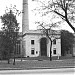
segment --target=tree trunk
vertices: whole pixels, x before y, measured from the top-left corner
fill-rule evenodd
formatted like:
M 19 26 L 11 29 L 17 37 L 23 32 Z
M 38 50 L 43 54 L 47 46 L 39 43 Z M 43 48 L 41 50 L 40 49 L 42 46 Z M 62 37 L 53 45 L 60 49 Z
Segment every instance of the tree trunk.
M 51 43 L 50 46 L 50 61 L 52 61 L 52 54 L 51 56 L 52 52 L 51 49 L 52 51 L 52 41 L 50 37 L 49 37 L 47 33 L 46 35 L 49 39 Z
M 10 64 L 10 54 L 8 50 L 8 64 Z
M 8 64 L 10 64 L 10 59 L 8 54 Z
M 50 61 L 52 61 L 52 54 L 51 56 L 52 52 L 51 49 L 52 51 L 52 40 L 49 41 L 51 41 L 50 48 Z
M 15 57 L 14 55 L 14 60 L 13 65 L 15 65 Z
M 13 65 L 15 65 L 15 48 L 14 51 L 14 58 Z
M 13 65 L 15 65 L 15 54 L 16 46 L 15 44 L 14 51 L 14 58 Z
M 10 59 L 8 57 L 8 64 L 10 64 Z

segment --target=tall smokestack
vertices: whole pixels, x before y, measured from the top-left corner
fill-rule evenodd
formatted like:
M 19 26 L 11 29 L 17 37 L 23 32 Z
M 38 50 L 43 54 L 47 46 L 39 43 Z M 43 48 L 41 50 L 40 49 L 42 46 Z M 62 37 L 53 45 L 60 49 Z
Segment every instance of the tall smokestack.
M 23 8 L 22 21 L 22 33 L 25 34 L 29 29 L 29 24 L 28 11 L 28 0 L 23 0 Z

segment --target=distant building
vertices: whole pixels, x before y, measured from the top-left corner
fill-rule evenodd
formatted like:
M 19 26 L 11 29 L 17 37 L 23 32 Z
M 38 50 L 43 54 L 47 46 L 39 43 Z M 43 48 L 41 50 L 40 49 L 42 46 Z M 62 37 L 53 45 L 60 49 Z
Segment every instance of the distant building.
M 73 45 L 73 56 L 75 56 L 75 43 Z M 74 37 L 74 42 L 75 42 L 75 38 Z M 75 34 L 74 35 L 75 37 Z

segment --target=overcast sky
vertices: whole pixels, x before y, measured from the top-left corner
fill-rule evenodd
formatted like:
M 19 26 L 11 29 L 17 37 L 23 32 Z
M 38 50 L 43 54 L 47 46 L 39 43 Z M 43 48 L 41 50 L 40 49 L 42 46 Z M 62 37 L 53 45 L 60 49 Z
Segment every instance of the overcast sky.
M 15 4 L 16 6 L 16 8 L 20 11 L 22 11 L 22 1 L 24 0 L 0 0 L 0 16 L 1 16 L 5 13 L 6 7 L 10 8 L 12 6 L 13 8 Z M 29 28 L 32 29 L 36 29 L 35 20 L 36 17 L 35 16 L 33 12 L 32 11 L 36 5 L 35 3 L 37 2 L 30 0 L 28 1 L 29 11 Z M 22 14 L 20 14 L 17 18 L 17 19 L 20 24 L 20 31 L 22 31 Z M 0 27 L 1 29 L 1 25 L 2 25 L 0 22 Z M 33 20 L 32 18 L 33 16 Z M 1 23 L 1 19 L 0 21 Z M 32 25 L 33 25 L 33 26 L 32 27 Z
M 32 11 L 34 8 L 40 6 L 40 3 L 37 3 L 38 2 L 32 1 L 32 0 L 27 1 L 29 2 L 28 5 L 29 6 L 29 27 L 30 29 L 36 29 L 37 25 L 35 24 L 35 21 L 41 21 L 43 20 L 48 23 L 50 21 L 50 17 L 52 16 L 49 14 L 49 15 L 47 15 L 47 17 L 40 17 L 40 15 L 39 14 L 35 15 L 35 13 Z M 13 6 L 16 5 L 16 7 L 19 10 L 22 11 L 22 0 L 0 0 L 0 16 L 3 15 L 5 13 L 6 7 L 10 8 L 12 4 L 12 8 Z M 17 17 L 19 23 L 20 23 L 20 32 L 22 30 L 22 14 Z M 66 29 L 68 27 L 69 30 L 72 31 L 71 28 L 67 26 L 64 26 L 62 28 Z M 0 23 L 0 27 L 1 27 L 1 23 Z M 0 21 L 0 22 L 2 22 Z

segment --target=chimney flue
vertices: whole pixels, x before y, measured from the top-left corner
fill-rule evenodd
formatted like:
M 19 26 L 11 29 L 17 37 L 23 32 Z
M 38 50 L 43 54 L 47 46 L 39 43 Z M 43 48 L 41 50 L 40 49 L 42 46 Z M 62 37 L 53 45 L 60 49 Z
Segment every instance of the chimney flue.
M 22 33 L 25 34 L 29 29 L 29 24 L 28 11 L 28 0 L 23 0 L 23 5 L 22 18 Z

